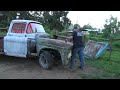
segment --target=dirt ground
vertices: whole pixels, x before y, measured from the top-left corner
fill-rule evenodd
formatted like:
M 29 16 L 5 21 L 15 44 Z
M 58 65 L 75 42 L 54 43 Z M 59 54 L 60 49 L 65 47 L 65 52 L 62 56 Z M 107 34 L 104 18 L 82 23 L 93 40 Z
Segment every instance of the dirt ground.
M 0 55 L 0 79 L 81 79 L 80 73 L 85 72 L 89 73 L 89 71 L 94 71 L 95 69 L 90 67 L 89 69 L 87 65 L 84 71 L 83 71 L 79 69 L 76 70 L 78 71 L 72 72 L 67 68 L 69 67 L 64 67 L 60 65 L 59 66 L 55 66 L 51 69 L 53 70 L 45 70 L 40 67 L 38 63 L 38 60 L 36 59 L 28 59 L 13 57 L 2 55 Z M 89 70 L 90 69 L 92 70 Z

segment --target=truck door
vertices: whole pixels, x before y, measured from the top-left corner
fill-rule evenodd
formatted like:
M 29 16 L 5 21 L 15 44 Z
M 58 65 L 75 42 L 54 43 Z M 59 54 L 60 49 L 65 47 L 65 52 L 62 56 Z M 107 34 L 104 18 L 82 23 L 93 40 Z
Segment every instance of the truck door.
M 27 39 L 25 31 L 26 27 L 27 29 L 27 24 L 22 22 L 18 22 L 20 23 L 10 23 L 14 25 L 9 25 L 12 27 L 10 27 L 6 37 L 4 37 L 4 51 L 6 55 L 18 57 L 26 57 L 27 51 Z

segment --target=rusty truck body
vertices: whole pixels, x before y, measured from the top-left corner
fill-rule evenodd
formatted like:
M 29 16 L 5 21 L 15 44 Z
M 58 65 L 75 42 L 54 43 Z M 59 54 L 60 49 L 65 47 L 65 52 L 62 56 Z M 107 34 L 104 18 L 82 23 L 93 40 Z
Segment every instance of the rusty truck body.
M 39 63 L 42 68 L 46 69 L 50 69 L 52 67 L 53 63 L 59 60 L 63 65 L 67 65 L 68 64 L 71 52 L 72 43 L 70 42 L 66 42 L 63 38 L 63 40 L 56 38 L 52 38 L 45 32 L 44 28 L 40 23 L 40 22 L 29 20 L 12 20 L 11 22 L 7 33 L 6 36 L 0 36 L 0 54 L 4 54 L 9 56 L 20 57 L 27 58 L 33 56 L 38 57 Z

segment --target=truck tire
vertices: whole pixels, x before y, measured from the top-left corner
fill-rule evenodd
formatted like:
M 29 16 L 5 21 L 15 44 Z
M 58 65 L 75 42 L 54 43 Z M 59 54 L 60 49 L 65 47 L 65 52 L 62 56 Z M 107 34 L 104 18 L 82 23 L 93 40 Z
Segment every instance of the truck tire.
M 51 53 L 47 51 L 42 51 L 44 52 L 40 53 L 39 59 L 39 63 L 42 68 L 48 70 L 52 68 L 53 62 L 53 58 Z

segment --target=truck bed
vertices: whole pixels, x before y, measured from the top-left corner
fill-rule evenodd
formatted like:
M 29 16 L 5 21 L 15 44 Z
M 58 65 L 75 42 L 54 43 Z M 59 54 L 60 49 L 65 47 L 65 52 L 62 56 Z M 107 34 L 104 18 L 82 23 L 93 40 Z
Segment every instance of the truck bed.
M 3 51 L 4 53 L 4 39 L 3 41 L 4 37 L 5 36 L 0 36 L 0 55 Z

